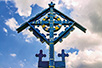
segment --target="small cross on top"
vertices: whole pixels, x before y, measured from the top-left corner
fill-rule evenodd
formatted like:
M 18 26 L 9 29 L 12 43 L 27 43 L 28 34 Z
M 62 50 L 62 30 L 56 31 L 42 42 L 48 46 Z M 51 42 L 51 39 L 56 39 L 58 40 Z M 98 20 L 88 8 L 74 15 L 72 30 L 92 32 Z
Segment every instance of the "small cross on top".
M 45 53 L 44 55 L 42 50 L 40 50 L 40 53 L 35 55 L 37 57 L 39 57 L 39 61 L 42 61 L 42 58 L 47 56 L 46 55 Z
M 65 57 L 68 57 L 69 55 L 70 54 L 65 54 L 64 51 L 64 49 L 62 49 L 62 54 L 58 54 L 58 57 L 62 57 L 62 61 L 65 61 Z
M 55 4 L 52 2 L 48 5 L 51 7 L 54 7 Z

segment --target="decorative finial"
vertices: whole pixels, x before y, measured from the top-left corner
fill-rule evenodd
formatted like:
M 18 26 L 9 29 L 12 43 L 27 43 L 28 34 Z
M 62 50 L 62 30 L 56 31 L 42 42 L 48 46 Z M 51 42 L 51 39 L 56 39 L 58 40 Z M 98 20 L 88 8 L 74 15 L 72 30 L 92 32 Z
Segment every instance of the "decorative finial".
M 49 7 L 54 7 L 55 3 L 51 2 L 49 5 L 48 3 Z

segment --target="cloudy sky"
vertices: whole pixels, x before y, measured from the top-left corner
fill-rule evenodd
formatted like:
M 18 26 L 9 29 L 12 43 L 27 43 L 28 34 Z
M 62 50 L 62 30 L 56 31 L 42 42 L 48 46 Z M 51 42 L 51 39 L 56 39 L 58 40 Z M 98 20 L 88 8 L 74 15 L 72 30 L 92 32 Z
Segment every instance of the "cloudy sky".
M 49 60 L 48 53 L 49 55 L 48 45 L 45 43 L 42 44 L 33 34 L 26 29 L 22 32 L 18 34 L 16 30 L 20 25 L 29 19 L 33 16 L 40 12 L 46 8 L 48 8 L 48 3 L 50 3 L 52 1 L 50 0 L 0 0 L 0 68 L 37 68 L 37 66 L 38 58 L 36 57 L 35 56 L 36 53 L 39 53 L 39 49 L 43 49 L 44 53 L 48 55 L 47 56 L 46 58 L 43 58 L 43 60 Z M 101 68 L 102 66 L 102 1 L 100 0 L 52 0 L 55 4 L 55 8 L 59 10 L 68 16 L 72 18 L 77 22 L 84 26 L 87 30 L 86 33 L 84 33 L 77 28 L 75 26 L 75 30 L 66 38 L 62 40 L 64 41 L 61 43 L 58 42 L 55 46 L 55 56 L 63 49 L 65 49 L 66 53 L 69 53 L 70 56 L 66 58 L 66 67 L 69 68 Z M 62 60 L 58 57 L 56 57 L 55 60 Z

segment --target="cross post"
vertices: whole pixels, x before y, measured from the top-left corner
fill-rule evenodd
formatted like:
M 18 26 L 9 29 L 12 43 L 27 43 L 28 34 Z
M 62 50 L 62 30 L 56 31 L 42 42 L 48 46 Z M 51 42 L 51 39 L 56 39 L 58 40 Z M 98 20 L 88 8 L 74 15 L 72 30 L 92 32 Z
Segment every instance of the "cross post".
M 53 15 L 53 9 L 55 4 L 54 4 L 52 1 L 50 5 L 49 3 L 50 11 L 50 39 L 49 43 L 50 41 L 49 46 L 49 68 L 55 68 L 54 57 L 54 34 L 53 25 L 54 27 L 53 21 L 53 17 L 54 13 Z

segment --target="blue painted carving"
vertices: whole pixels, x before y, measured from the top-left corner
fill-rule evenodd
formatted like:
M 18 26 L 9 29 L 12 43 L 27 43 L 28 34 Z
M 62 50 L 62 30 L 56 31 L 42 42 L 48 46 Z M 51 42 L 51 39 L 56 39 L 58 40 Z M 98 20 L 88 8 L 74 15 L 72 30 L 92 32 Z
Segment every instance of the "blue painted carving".
M 62 57 L 62 61 L 65 62 L 65 57 L 68 57 L 69 55 L 70 54 L 65 54 L 64 51 L 64 49 L 62 49 L 62 54 L 58 54 L 58 57 Z
M 38 66 L 38 68 L 65 68 L 65 57 L 68 57 L 69 55 L 64 53 L 64 50 L 62 50 L 62 54 L 58 54 L 59 57 L 62 57 L 62 61 L 54 61 L 54 46 L 58 41 L 61 42 L 62 42 L 64 37 L 65 39 L 70 33 L 71 32 L 74 30 L 74 26 L 75 26 L 81 30 L 81 31 L 86 32 L 86 29 L 82 26 L 67 16 L 56 9 L 54 7 L 55 4 L 52 2 L 49 4 L 49 8 L 48 8 L 44 10 L 40 13 L 39 13 L 34 17 L 33 17 L 29 20 L 23 24 L 17 29 L 18 33 L 20 32 L 29 26 L 30 27 L 29 30 L 39 39 L 41 39 L 39 40 L 43 43 L 46 42 L 49 46 L 49 61 L 42 61 L 42 58 L 46 56 L 45 53 L 44 55 L 42 50 L 40 50 L 40 53 L 35 55 L 37 56 L 35 57 L 39 57 Z M 40 27 L 38 26 L 42 26 L 42 28 L 49 34 L 45 35 L 44 33 L 40 33 L 40 31 L 37 27 L 36 29 L 35 26 Z M 65 30 L 58 34 L 59 33 L 54 33 L 58 31 L 59 31 L 62 26 L 66 27 L 65 28 Z M 61 18 L 61 16 L 64 20 L 62 22 Z M 58 35 L 58 37 L 55 37 L 55 35 Z M 49 36 L 49 38 L 46 38 L 46 36 Z M 41 21 L 41 19 L 40 19 L 42 17 L 43 17 Z M 43 16 L 46 16 L 44 17 Z
M 39 62 L 42 61 L 42 58 L 47 56 L 46 55 L 45 53 L 44 55 L 42 50 L 41 49 L 39 54 L 36 54 L 36 57 L 39 57 Z

